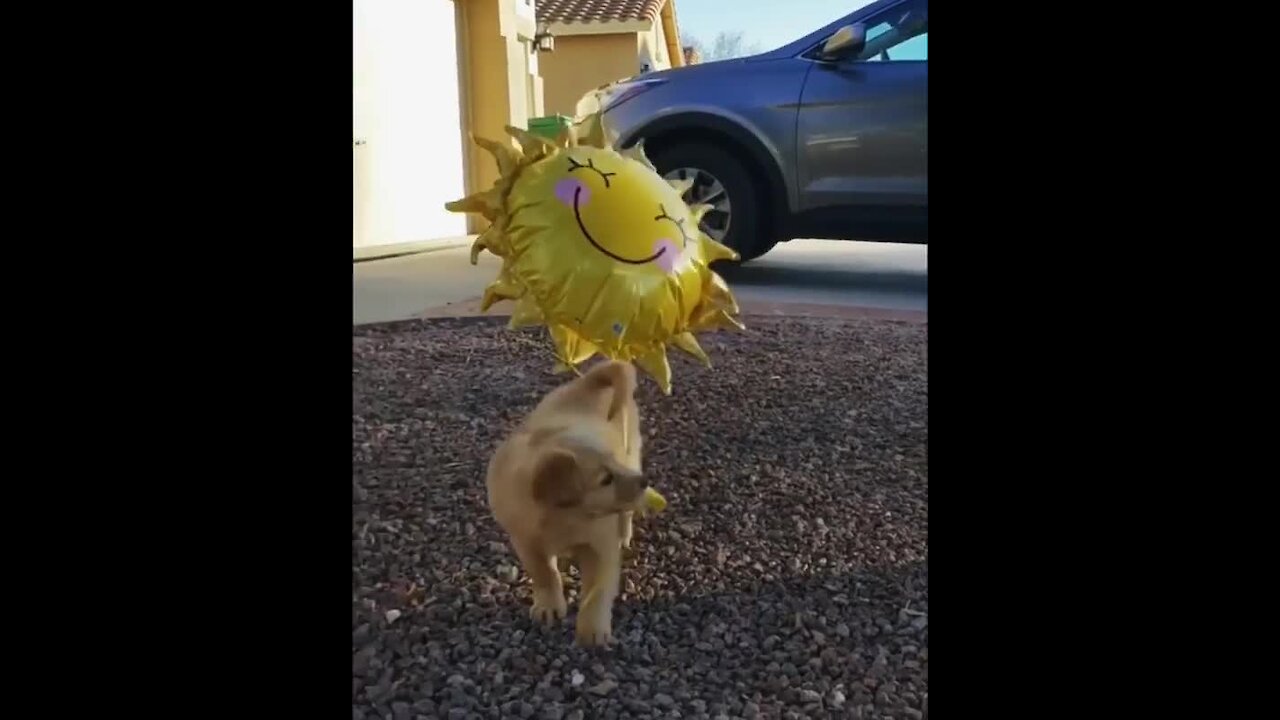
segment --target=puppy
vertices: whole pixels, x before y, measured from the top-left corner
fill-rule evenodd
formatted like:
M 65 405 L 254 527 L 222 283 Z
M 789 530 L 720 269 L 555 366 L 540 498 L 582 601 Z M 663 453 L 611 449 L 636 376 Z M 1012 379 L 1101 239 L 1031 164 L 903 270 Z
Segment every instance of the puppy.
M 612 606 L 619 589 L 622 547 L 630 545 L 632 516 L 648 484 L 641 470 L 640 416 L 634 397 L 637 375 L 629 363 L 605 362 L 548 394 L 514 433 L 499 446 L 489 464 L 486 480 L 490 507 L 497 522 L 505 531 L 533 585 L 532 618 L 547 625 L 566 617 L 567 608 L 556 557 L 570 557 L 578 565 L 582 580 L 582 593 L 576 625 L 576 642 L 590 647 L 610 642 Z

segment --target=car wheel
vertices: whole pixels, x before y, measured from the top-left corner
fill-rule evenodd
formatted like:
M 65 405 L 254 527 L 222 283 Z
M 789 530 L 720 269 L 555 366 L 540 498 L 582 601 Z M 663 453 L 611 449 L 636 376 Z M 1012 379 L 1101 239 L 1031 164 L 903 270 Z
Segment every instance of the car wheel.
M 763 210 L 764 195 L 748 168 L 731 154 L 718 146 L 707 144 L 672 145 L 659 151 L 652 160 L 659 173 L 668 179 L 692 179 L 693 183 L 683 196 L 688 205 L 707 204 L 712 206 L 700 222 L 700 229 L 715 240 L 737 251 L 744 262 L 766 253 L 774 244 L 769 237 Z

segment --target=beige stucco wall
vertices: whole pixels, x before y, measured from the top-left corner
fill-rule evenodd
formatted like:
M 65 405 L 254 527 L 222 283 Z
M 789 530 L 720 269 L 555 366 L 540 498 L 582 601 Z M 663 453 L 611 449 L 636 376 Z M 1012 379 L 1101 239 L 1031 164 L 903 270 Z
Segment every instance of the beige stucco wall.
M 639 70 L 637 33 L 629 33 L 556 36 L 554 52 L 540 54 L 538 60 L 544 91 L 545 114 L 574 115 L 576 103 L 585 92 L 607 83 L 636 75 Z
M 526 8 L 520 0 L 458 0 L 462 16 L 460 34 L 464 39 L 462 59 L 467 80 L 464 91 L 466 125 L 471 133 L 492 139 L 510 141 L 504 130 L 507 125 L 526 127 L 529 118 L 543 114 L 543 85 L 539 76 L 539 57 L 529 52 L 535 28 L 531 8 Z M 498 175 L 495 161 L 489 153 L 468 140 L 467 191 L 473 193 L 489 188 L 496 182 Z M 486 223 L 476 215 L 470 215 L 468 228 L 472 233 L 482 230 Z
M 638 57 L 648 57 L 651 62 L 653 71 L 669 69 L 671 65 L 671 60 L 668 56 L 667 43 L 660 23 L 655 23 L 651 29 L 638 34 Z

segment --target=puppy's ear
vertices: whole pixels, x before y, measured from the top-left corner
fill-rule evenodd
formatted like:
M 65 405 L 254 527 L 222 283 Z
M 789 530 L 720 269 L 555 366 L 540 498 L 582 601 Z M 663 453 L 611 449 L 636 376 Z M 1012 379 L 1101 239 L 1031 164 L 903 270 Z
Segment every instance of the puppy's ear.
M 611 393 L 610 403 L 605 418 L 611 420 L 624 408 L 627 400 L 633 397 L 636 387 L 635 368 L 629 363 L 617 361 L 609 361 L 595 366 L 582 377 L 595 390 Z
M 547 505 L 564 508 L 575 506 L 580 500 L 580 492 L 577 475 L 578 467 L 577 459 L 570 453 L 559 449 L 548 451 L 539 458 L 535 466 L 532 487 L 535 501 Z

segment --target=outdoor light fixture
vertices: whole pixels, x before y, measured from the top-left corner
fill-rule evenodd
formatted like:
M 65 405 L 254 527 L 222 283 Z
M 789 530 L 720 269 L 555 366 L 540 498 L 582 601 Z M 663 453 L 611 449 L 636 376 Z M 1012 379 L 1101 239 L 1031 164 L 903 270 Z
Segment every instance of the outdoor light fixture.
M 554 51 L 554 37 L 551 33 L 549 27 L 546 23 L 541 23 L 538 28 L 533 40 L 537 52 L 550 52 Z

